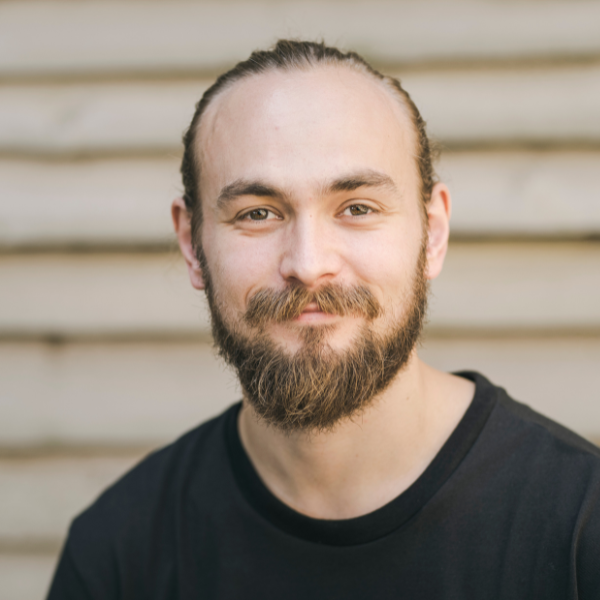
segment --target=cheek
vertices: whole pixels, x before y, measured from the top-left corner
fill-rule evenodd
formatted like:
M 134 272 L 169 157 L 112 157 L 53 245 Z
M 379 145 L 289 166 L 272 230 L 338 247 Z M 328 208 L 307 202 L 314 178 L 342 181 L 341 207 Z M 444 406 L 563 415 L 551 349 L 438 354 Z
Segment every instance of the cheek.
M 258 239 L 242 235 L 231 235 L 231 231 L 218 236 L 217 232 L 206 240 L 204 249 L 216 293 L 221 301 L 228 307 L 240 311 L 244 311 L 250 296 L 257 290 L 261 288 L 274 285 L 274 278 L 277 273 L 277 253 L 274 242 L 266 239 Z
M 371 286 L 379 295 L 380 301 L 388 301 L 392 298 L 402 298 L 412 284 L 421 245 L 421 236 L 416 234 L 412 231 L 403 232 L 401 228 L 390 228 L 374 232 L 370 232 L 361 239 L 347 245 L 348 262 L 360 280 Z

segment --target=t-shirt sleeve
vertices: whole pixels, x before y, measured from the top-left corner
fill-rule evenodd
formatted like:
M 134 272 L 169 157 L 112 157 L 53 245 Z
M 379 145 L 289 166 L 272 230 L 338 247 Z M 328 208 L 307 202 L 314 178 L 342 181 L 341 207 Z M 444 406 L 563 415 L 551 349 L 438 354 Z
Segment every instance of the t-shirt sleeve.
M 47 600 L 117 600 L 119 597 L 117 568 L 108 541 L 98 528 L 90 528 L 88 523 L 81 523 L 76 519 L 71 528 L 56 569 L 48 595 Z
M 68 546 L 65 546 L 61 556 L 52 581 L 48 596 L 48 600 L 92 600 L 94 597 L 86 585 L 71 556 Z
M 589 495 L 582 508 L 579 520 L 580 526 L 576 533 L 575 546 L 576 550 L 577 596 L 579 600 L 595 600 L 600 599 L 600 482 L 598 482 L 593 493 Z

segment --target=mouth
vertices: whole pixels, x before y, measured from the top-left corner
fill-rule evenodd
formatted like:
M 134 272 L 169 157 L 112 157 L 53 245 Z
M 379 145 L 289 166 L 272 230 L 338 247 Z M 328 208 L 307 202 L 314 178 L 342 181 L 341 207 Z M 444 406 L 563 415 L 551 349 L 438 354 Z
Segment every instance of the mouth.
M 307 313 L 314 313 L 323 312 L 318 306 L 316 302 L 311 302 L 306 306 L 302 312 L 302 314 Z
M 251 327 L 263 327 L 272 322 L 281 324 L 286 323 L 322 325 L 336 323 L 344 317 L 360 317 L 371 320 L 378 316 L 380 311 L 380 306 L 377 300 L 367 288 L 359 286 L 342 287 L 341 285 L 329 284 L 311 293 L 302 286 L 291 286 L 279 291 L 264 288 L 256 291 L 250 299 L 244 318 Z
M 297 323 L 319 323 L 330 322 L 338 317 L 337 315 L 325 312 L 321 310 L 316 302 L 310 302 L 304 309 L 293 321 Z

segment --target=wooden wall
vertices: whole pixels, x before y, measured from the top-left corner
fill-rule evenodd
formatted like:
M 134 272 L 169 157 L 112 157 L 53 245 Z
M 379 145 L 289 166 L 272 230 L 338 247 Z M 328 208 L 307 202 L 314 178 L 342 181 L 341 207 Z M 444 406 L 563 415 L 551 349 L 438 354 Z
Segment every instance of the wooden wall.
M 479 369 L 514 395 L 591 439 L 600 440 L 600 61 L 600 2 L 594 0 L 448 1 L 198 1 L 0 1 L 0 599 L 29 600 L 43 596 L 70 518 L 151 448 L 164 443 L 222 409 L 240 395 L 233 378 L 212 355 L 204 300 L 190 289 L 170 232 L 169 203 L 181 190 L 178 174 L 180 137 L 203 90 L 220 70 L 282 36 L 321 38 L 361 52 L 386 71 L 399 75 L 445 150 L 439 169 L 454 194 L 453 236 L 445 272 L 435 284 L 430 321 L 422 350 L 422 356 L 443 369 Z

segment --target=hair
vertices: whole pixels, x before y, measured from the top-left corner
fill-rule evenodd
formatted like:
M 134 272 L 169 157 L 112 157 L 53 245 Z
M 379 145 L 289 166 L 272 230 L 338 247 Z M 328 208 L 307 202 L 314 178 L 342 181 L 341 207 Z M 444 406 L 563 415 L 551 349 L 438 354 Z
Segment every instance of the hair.
M 276 70 L 288 71 L 303 70 L 320 65 L 334 65 L 345 66 L 379 80 L 397 97 L 408 112 L 416 133 L 416 146 L 415 155 L 421 182 L 421 195 L 423 210 L 430 199 L 436 176 L 433 165 L 435 153 L 426 132 L 426 124 L 410 96 L 404 89 L 398 79 L 381 74 L 356 52 L 343 52 L 337 48 L 313 41 L 278 40 L 273 49 L 254 51 L 247 60 L 240 62 L 226 72 L 220 75 L 213 85 L 207 89 L 198 103 L 190 125 L 183 136 L 184 151 L 180 170 L 184 189 L 183 198 L 188 212 L 191 216 L 192 239 L 197 242 L 199 229 L 202 219 L 201 200 L 199 192 L 200 166 L 197 155 L 196 140 L 201 118 L 211 101 L 221 92 L 227 89 L 237 82 L 250 76 Z

